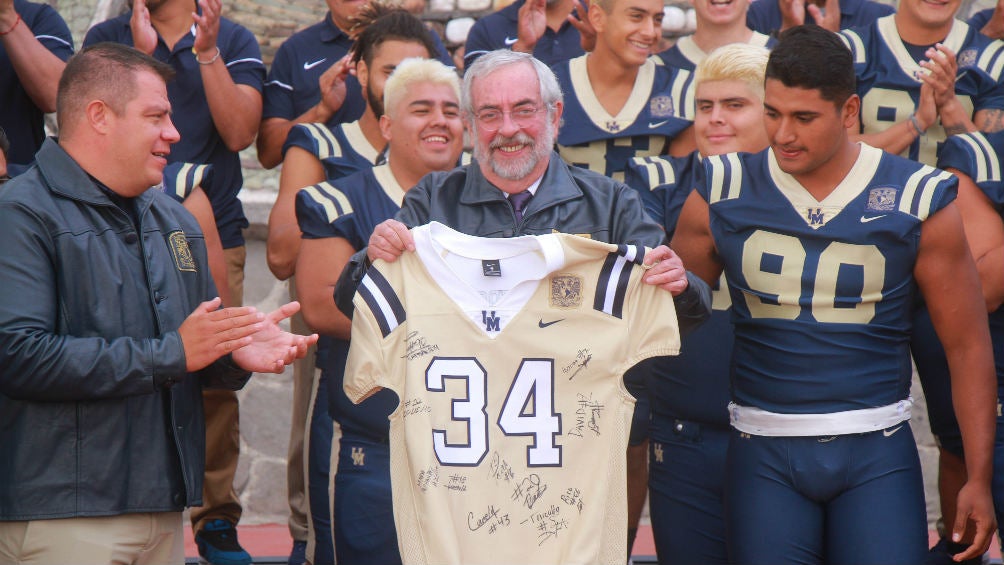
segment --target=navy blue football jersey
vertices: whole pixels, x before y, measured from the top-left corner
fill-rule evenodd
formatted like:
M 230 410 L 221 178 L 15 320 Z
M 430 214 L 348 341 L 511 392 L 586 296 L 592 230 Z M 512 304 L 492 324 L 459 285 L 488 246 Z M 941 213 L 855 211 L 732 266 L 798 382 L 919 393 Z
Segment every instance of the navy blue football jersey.
M 866 134 L 880 132 L 897 123 L 909 119 L 919 102 L 921 83 L 915 76 L 925 71 L 911 55 L 907 45 L 900 39 L 893 15 L 879 19 L 872 25 L 842 31 L 840 36 L 852 51 L 857 79 L 857 92 L 862 99 L 861 118 L 861 132 Z M 1004 62 L 1004 43 L 991 40 L 957 19 L 950 32 L 942 43 L 956 53 L 958 68 L 955 92 L 970 116 L 982 109 L 1004 109 L 1004 86 L 1000 84 Z M 903 152 L 903 156 L 932 166 L 936 164 L 938 151 L 947 134 L 939 121 L 931 126 L 924 135 L 920 136 Z
M 958 181 L 952 174 L 862 145 L 858 159 L 844 180 L 823 201 L 817 201 L 791 176 L 781 170 L 771 150 L 753 154 L 730 154 L 705 158 L 696 189 L 710 205 L 710 225 L 719 256 L 723 262 L 732 300 L 735 343 L 732 364 L 733 399 L 739 404 L 779 413 L 829 413 L 888 405 L 907 398 L 911 379 L 909 340 L 915 289 L 913 273 L 923 221 L 953 201 Z
M 334 180 L 373 167 L 380 157 L 381 151 L 370 144 L 361 130 L 358 120 L 332 127 L 319 123 L 297 124 L 291 129 L 283 146 L 283 156 L 290 147 L 298 147 L 305 150 L 319 159 L 324 167 L 326 180 Z
M 333 182 L 326 182 L 302 189 L 297 194 L 295 207 L 298 222 L 304 239 L 345 238 L 356 250 L 365 247 L 372 231 L 379 223 L 394 216 L 400 208 L 405 192 L 394 177 L 387 164 L 362 170 Z M 358 406 L 349 401 L 343 390 L 345 356 L 348 348 L 348 341 L 333 339 L 333 350 L 329 364 L 329 410 L 331 417 L 341 425 L 343 434 L 353 437 L 362 437 L 385 441 L 389 432 L 388 416 L 397 407 L 397 396 L 389 390 L 379 392 Z
M 558 65 L 554 70 L 564 95 L 564 109 L 562 123 L 557 140 L 559 154 L 567 162 L 623 181 L 625 167 L 632 158 L 664 154 L 671 139 L 688 127 L 694 117 L 685 110 L 693 107 L 691 87 L 693 75 L 689 71 L 657 65 L 650 59 L 640 67 L 632 93 L 617 116 L 611 116 L 599 102 L 588 79 L 585 55 Z
M 728 427 L 729 373 L 733 334 L 729 320 L 731 303 L 723 275 L 712 289 L 712 317 L 693 331 L 683 336 L 680 356 L 652 359 L 645 364 L 651 372 L 648 382 L 652 415 L 652 437 L 658 440 L 672 437 L 672 428 L 677 418 Z M 695 186 L 696 176 L 701 166 L 701 157 L 695 152 L 686 157 L 656 157 L 634 158 L 625 173 L 625 183 L 641 193 L 648 214 L 666 230 L 668 240 L 672 238 L 683 205 Z

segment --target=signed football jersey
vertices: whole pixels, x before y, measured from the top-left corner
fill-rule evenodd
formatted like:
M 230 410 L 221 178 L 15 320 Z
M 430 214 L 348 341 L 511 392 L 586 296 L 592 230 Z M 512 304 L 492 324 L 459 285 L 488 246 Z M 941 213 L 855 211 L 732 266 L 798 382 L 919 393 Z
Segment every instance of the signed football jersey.
M 845 178 L 823 201 L 817 201 L 795 178 L 781 170 L 771 150 L 753 154 L 732 154 L 705 157 L 697 190 L 710 206 L 710 226 L 731 292 L 735 338 L 732 368 L 733 397 L 736 403 L 779 413 L 829 413 L 888 405 L 907 398 L 911 379 L 909 340 L 916 287 L 913 275 L 923 221 L 949 204 L 955 197 L 957 181 L 951 174 L 861 144 L 860 154 Z
M 435 223 L 413 229 L 416 252 L 403 254 L 395 263 L 374 262 L 358 290 L 344 390 L 356 402 L 383 388 L 394 390 L 401 402 L 390 418 L 391 467 L 395 520 L 403 563 L 456 564 L 623 563 L 626 555 L 625 453 L 634 401 L 623 386 L 622 373 L 643 358 L 679 352 L 679 331 L 671 293 L 641 282 L 644 247 L 606 244 L 565 234 L 507 238 L 474 238 Z
M 556 66 L 554 70 L 565 96 L 562 123 L 557 140 L 559 154 L 567 162 L 623 181 L 625 167 L 632 158 L 664 154 L 670 141 L 691 124 L 694 116 L 686 110 L 694 108 L 691 71 L 657 65 L 651 58 L 640 67 L 633 89 L 626 103 L 616 116 L 610 115 L 600 103 L 589 80 L 586 66 L 587 54 Z

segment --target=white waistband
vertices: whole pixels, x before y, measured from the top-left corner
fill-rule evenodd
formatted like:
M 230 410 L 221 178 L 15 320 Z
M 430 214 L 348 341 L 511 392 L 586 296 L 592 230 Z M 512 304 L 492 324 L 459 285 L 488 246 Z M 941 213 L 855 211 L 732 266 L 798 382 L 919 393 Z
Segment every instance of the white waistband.
M 739 431 L 758 436 L 808 437 L 867 433 L 885 429 L 910 419 L 911 414 L 912 398 L 908 398 L 893 404 L 879 407 L 822 414 L 787 414 L 770 412 L 754 407 L 742 406 L 729 402 L 730 421 L 733 427 Z

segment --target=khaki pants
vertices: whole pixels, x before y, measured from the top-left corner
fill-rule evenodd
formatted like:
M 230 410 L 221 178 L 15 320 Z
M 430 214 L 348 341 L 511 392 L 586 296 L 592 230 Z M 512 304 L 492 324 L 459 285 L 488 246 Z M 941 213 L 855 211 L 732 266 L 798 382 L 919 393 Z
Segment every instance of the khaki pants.
M 238 398 L 235 391 L 221 390 L 204 390 L 203 397 L 206 426 L 206 460 L 203 489 L 203 507 L 192 507 L 190 515 L 193 531 L 197 532 L 201 530 L 205 522 L 215 519 L 224 519 L 234 524 L 239 521 L 242 511 L 240 500 L 233 486 L 238 460 L 240 446 Z M 242 246 L 224 250 L 232 306 L 239 306 L 243 304 L 244 265 L 246 257 L 246 249 Z
M 288 525 L 291 537 L 296 541 L 308 541 L 312 523 L 310 519 L 309 498 L 306 493 L 306 461 L 305 438 L 310 422 L 308 415 L 312 402 L 312 387 L 314 380 L 316 347 L 312 346 L 305 357 L 297 360 L 293 368 L 293 395 L 287 469 L 287 489 L 290 514 Z M 290 320 L 292 333 L 307 335 L 312 333 L 306 325 L 301 314 L 297 313 Z M 288 280 L 290 300 L 296 300 L 295 277 Z
M 143 565 L 164 564 L 179 565 L 185 562 L 181 512 L 128 514 L 116 516 L 6 522 L 0 522 L 0 563 L 101 565 L 112 564 L 130 564 Z

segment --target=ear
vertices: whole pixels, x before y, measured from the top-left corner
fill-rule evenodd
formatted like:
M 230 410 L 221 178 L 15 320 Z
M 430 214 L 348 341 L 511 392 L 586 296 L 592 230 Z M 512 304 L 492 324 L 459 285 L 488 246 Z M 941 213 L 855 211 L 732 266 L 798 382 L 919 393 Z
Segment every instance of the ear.
M 596 33 L 602 33 L 605 28 L 605 23 L 607 15 L 604 9 L 598 3 L 591 3 L 587 12 L 587 19 L 594 29 Z
M 110 130 L 111 122 L 115 117 L 114 113 L 106 103 L 100 100 L 93 100 L 86 105 L 85 110 L 85 115 L 87 119 L 88 125 L 98 133 L 105 134 Z
M 385 112 L 379 119 L 379 126 L 382 137 L 389 143 L 392 139 L 390 127 L 392 121 Z
M 368 67 L 364 60 L 360 59 L 360 61 L 356 64 L 355 69 L 355 73 L 358 80 L 364 91 L 367 87 L 368 83 Z
M 560 131 L 561 122 L 563 111 L 563 101 L 556 101 L 553 119 L 554 132 Z
M 852 94 L 844 104 L 842 110 L 842 118 L 845 129 L 856 128 L 859 126 L 859 117 L 861 105 L 861 98 L 856 94 Z

